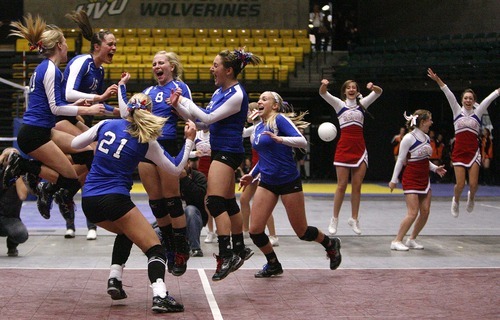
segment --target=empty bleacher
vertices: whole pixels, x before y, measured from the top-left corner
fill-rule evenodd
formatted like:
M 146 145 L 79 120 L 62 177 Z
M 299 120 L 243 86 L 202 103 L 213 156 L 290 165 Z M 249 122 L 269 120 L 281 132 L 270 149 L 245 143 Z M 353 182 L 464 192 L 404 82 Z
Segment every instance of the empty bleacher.
M 292 29 L 236 29 L 170 28 L 166 29 L 158 28 L 113 28 L 109 30 L 114 33 L 117 40 L 117 52 L 111 65 L 105 67 L 107 79 L 115 79 L 124 71 L 130 72 L 134 78 L 139 76 L 138 81 L 151 79 L 151 62 L 155 53 L 162 50 L 175 52 L 179 55 L 185 69 L 185 80 L 192 82 L 204 81 L 211 78 L 206 64 L 211 64 L 215 55 L 222 50 L 244 47 L 246 51 L 251 52 L 261 57 L 266 66 L 249 71 L 245 69 L 241 76 L 242 80 L 251 81 L 273 81 L 282 85 L 286 84 L 289 74 L 295 74 L 296 65 L 302 65 L 304 61 L 304 56 L 311 52 L 311 44 L 308 38 L 308 30 Z M 69 52 L 88 52 L 89 43 L 85 40 L 82 41 L 78 29 L 71 28 L 64 30 L 68 42 Z M 16 52 L 25 52 L 30 51 L 26 40 L 18 39 L 16 45 Z M 16 77 L 22 77 L 24 73 L 16 71 Z M 95 30 L 106 30 L 100 27 Z M 33 71 L 28 67 L 28 73 Z M 283 70 L 288 70 L 286 76 Z M 15 70 L 19 71 L 19 64 Z
M 403 38 L 385 38 L 363 39 L 349 51 L 349 58 L 344 66 L 336 68 L 335 77 L 342 78 L 368 79 L 372 81 L 381 81 L 385 83 L 419 83 L 426 79 L 426 69 L 431 67 L 441 74 L 446 75 L 447 80 L 473 81 L 478 80 L 497 80 L 500 74 L 499 50 L 500 46 L 500 34 L 493 32 L 488 33 L 475 33 Z

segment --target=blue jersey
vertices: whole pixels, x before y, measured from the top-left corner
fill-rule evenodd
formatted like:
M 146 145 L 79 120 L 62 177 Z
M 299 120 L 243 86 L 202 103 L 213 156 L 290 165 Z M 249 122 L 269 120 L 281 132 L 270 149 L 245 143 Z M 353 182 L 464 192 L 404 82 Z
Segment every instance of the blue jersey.
M 229 106 L 233 111 L 238 110 L 237 112 L 230 115 L 209 125 L 210 137 L 210 143 L 212 151 L 222 151 L 236 153 L 245 153 L 243 143 L 242 134 L 246 120 L 248 109 L 248 97 L 246 92 L 239 83 L 223 91 L 221 87 L 215 91 L 206 109 L 201 109 L 208 113 L 212 113 L 222 106 Z
M 150 148 L 156 147 L 164 157 L 168 158 L 168 162 L 176 166 L 184 165 L 187 160 L 189 151 L 191 150 L 192 140 L 187 155 L 184 147 L 176 158 L 171 157 L 167 152 L 162 149 L 156 141 L 149 143 L 139 143 L 138 139 L 133 137 L 127 132 L 127 127 L 131 123 L 123 119 L 112 119 L 102 121 L 81 135 L 75 138 L 76 141 L 83 136 L 95 137 L 98 142 L 92 165 L 82 190 L 82 196 L 86 197 L 109 194 L 120 194 L 129 195 L 133 184 L 133 173 L 139 162 L 145 158 Z M 160 157 L 150 159 L 157 163 Z M 84 141 L 83 144 L 88 143 L 88 141 Z
M 59 108 L 64 108 L 64 104 L 62 93 L 63 74 L 53 62 L 48 59 L 44 59 L 36 68 L 31 77 L 29 86 L 29 90 L 28 108 L 24 114 L 23 119 L 24 124 L 32 125 L 47 128 L 55 127 L 57 110 Z
M 252 173 L 254 175 L 260 173 L 260 180 L 264 183 L 271 185 L 281 185 L 295 180 L 300 177 L 293 154 L 293 147 L 284 144 L 275 142 L 270 136 L 261 134 L 265 131 L 269 131 L 284 137 L 301 137 L 301 134 L 290 119 L 278 113 L 276 120 L 276 127 L 271 128 L 262 122 L 258 123 L 255 127 L 254 136 L 252 143 L 252 147 L 257 151 L 259 158 L 258 162 Z
M 105 74 L 103 66 L 97 67 L 91 54 L 83 54 L 77 56 L 70 60 L 65 69 L 64 74 L 64 87 L 63 96 L 66 101 L 73 102 L 79 99 L 93 99 L 95 95 L 100 95 L 105 91 L 104 86 L 104 78 Z M 112 112 L 114 108 L 106 104 L 104 104 L 107 111 Z
M 160 140 L 167 140 L 165 139 L 173 140 L 177 139 L 177 128 L 178 116 L 172 112 L 172 106 L 165 101 L 170 97 L 172 90 L 176 90 L 178 88 L 182 88 L 182 96 L 191 100 L 191 92 L 188 86 L 182 81 L 173 80 L 163 86 L 155 85 L 144 90 L 143 93 L 151 97 L 152 103 L 152 114 L 168 119 L 163 128 L 162 132 L 162 136 L 157 139 Z

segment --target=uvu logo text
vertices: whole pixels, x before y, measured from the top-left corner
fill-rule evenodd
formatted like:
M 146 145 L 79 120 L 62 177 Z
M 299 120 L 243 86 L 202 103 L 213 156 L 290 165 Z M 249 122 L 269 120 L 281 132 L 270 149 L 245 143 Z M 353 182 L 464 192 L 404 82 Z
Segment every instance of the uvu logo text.
M 106 0 L 102 1 L 98 0 L 89 0 L 89 2 L 85 4 L 81 4 L 77 6 L 76 10 L 85 10 L 90 18 L 96 20 L 101 19 L 106 12 L 110 16 L 116 15 L 120 15 L 125 9 L 128 3 L 128 0 Z

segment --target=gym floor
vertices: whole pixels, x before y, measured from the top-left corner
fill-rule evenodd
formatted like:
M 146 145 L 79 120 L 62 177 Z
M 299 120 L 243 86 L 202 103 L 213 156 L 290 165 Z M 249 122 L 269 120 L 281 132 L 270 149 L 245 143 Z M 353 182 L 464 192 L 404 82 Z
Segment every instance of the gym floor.
M 361 236 L 355 235 L 347 224 L 350 213 L 349 196 L 344 200 L 337 236 L 342 240 L 342 263 L 338 270 L 331 271 L 323 249 L 319 244 L 300 241 L 293 232 L 280 202 L 274 213 L 279 243 L 275 250 L 284 269 L 283 276 L 267 279 L 257 279 L 252 275 L 265 264 L 265 258 L 249 239 L 245 242 L 256 252 L 240 269 L 218 283 L 211 280 L 216 264 L 213 254 L 219 251 L 216 243 L 204 244 L 206 229 L 202 231 L 201 246 L 205 256 L 189 258 L 187 273 L 180 277 L 167 274 L 165 280 L 170 294 L 185 306 L 185 312 L 174 314 L 155 314 L 150 310 L 152 293 L 148 282 L 145 256 L 135 246 L 125 269 L 123 283 L 129 298 L 113 302 L 105 292 L 114 236 L 99 228 L 97 241 L 87 241 L 84 215 L 77 195 L 76 239 L 64 239 L 65 226 L 56 206 L 52 209 L 52 219 L 46 220 L 39 215 L 34 201 L 26 201 L 22 210 L 22 217 L 30 232 L 29 241 L 19 246 L 19 257 L 6 257 L 6 245 L 0 257 L 0 319 L 153 319 L 164 317 L 171 319 L 372 319 L 424 319 L 443 318 L 466 319 L 498 319 L 500 315 L 500 247 L 500 187 L 479 186 L 474 213 L 465 212 L 466 188 L 462 198 L 459 218 L 451 217 L 450 208 L 453 184 L 433 184 L 433 199 L 429 221 L 418 239 L 425 249 L 402 252 L 390 251 L 390 245 L 407 210 L 401 190 L 391 194 L 385 184 L 367 183 L 363 187 L 360 215 Z M 334 184 L 304 183 L 308 223 L 326 232 L 332 214 Z M 137 184 L 133 190 L 133 200 L 149 220 L 153 222 L 146 196 Z

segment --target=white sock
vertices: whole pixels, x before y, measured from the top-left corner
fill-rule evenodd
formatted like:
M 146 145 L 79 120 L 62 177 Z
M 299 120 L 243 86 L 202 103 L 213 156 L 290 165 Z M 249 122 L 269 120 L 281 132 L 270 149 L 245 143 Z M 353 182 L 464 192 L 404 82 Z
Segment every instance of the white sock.
M 166 286 L 162 279 L 158 278 L 156 281 L 151 284 L 151 287 L 153 291 L 153 296 L 160 296 L 161 298 L 165 298 L 167 294 L 166 287 Z
M 108 279 L 112 278 L 116 278 L 117 280 L 122 281 L 123 268 L 126 266 L 124 265 L 113 264 L 112 266 L 111 264 L 109 277 Z

